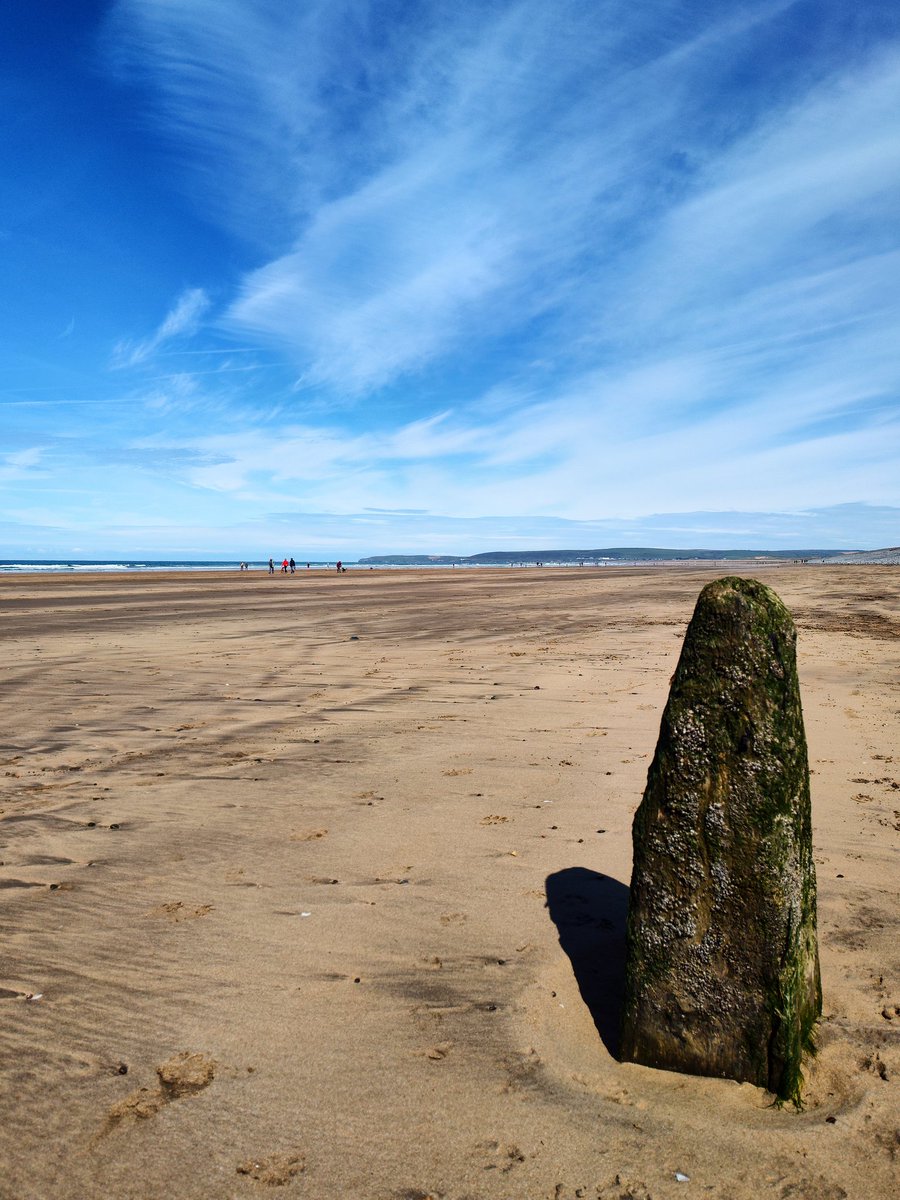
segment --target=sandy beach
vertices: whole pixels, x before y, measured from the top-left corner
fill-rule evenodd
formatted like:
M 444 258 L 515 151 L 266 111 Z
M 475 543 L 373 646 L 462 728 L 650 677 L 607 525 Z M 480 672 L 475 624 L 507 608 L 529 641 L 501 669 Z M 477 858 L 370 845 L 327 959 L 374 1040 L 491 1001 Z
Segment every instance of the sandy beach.
M 264 1195 L 375 1200 L 499 1200 L 503 1198 L 886 1200 L 900 1190 L 900 941 L 896 932 L 900 883 L 900 623 L 896 567 L 730 566 L 713 568 L 303 572 L 291 577 L 231 573 L 0 578 L 3 653 L 0 773 L 0 1196 L 11 1200 L 243 1198 Z M 802 1113 L 774 1108 L 769 1095 L 749 1085 L 651 1070 L 616 1060 L 632 826 L 685 627 L 702 584 L 722 574 L 751 574 L 774 587 L 794 614 L 811 769 L 824 1013 Z

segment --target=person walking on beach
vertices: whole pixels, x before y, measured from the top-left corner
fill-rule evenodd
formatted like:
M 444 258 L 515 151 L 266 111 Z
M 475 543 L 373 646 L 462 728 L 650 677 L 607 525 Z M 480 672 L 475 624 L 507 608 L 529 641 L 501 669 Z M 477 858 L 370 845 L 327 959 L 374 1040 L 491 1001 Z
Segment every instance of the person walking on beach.
M 274 563 L 272 558 L 270 557 L 268 564 L 268 572 L 270 575 L 274 575 Z
M 292 556 L 289 561 L 290 573 L 292 576 L 295 572 L 296 566 L 295 561 Z
M 289 565 L 287 557 L 283 561 L 281 569 L 282 573 L 287 574 L 289 569 Z
M 341 573 L 342 571 L 342 564 L 341 560 L 338 560 L 336 565 L 336 569 L 337 573 Z

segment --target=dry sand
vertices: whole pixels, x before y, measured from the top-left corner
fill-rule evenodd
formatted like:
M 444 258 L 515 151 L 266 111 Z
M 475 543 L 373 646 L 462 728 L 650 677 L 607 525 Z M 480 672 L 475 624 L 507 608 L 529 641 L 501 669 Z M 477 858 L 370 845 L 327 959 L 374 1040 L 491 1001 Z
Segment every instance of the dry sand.
M 33 1198 L 355 1197 L 375 1200 L 618 1197 L 826 1200 L 896 1196 L 900 1163 L 900 984 L 897 977 L 900 625 L 894 567 L 744 568 L 775 587 L 795 614 L 811 764 L 825 1014 L 804 1113 L 779 1110 L 754 1086 L 656 1071 L 615 1060 L 631 830 L 681 639 L 700 587 L 722 569 L 503 570 L 267 575 L 56 576 L 0 579 L 3 646 L 0 977 L 2 1197 Z

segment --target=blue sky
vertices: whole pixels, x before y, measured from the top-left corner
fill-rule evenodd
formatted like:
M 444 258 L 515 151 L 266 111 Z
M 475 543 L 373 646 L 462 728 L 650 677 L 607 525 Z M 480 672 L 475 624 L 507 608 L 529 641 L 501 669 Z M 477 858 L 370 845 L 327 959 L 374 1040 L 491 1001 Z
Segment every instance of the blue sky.
M 507 0 L 304 0 L 76 0 L 64 5 L 3 5 L 3 137 L 0 242 L 5 301 L 0 334 L 0 557 L 355 557 L 370 553 L 607 546 L 876 547 L 900 543 L 900 18 L 895 1 Z

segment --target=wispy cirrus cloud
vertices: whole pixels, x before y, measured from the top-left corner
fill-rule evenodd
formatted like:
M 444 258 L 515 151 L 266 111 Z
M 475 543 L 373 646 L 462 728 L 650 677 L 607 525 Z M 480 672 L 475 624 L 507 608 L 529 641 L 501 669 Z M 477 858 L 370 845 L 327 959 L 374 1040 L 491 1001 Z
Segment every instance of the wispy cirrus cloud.
M 142 71 L 158 85 L 163 114 L 203 162 L 215 154 L 220 177 L 206 192 L 257 189 L 243 215 L 249 227 L 269 208 L 266 163 L 276 161 L 280 206 L 276 232 L 289 249 L 246 277 L 226 317 L 235 327 L 272 340 L 293 353 L 309 381 L 356 393 L 383 386 L 456 350 L 465 340 L 510 336 L 547 311 L 587 308 L 599 290 L 591 269 L 618 258 L 617 241 L 637 206 L 657 208 L 667 187 L 681 183 L 682 165 L 662 169 L 655 161 L 708 98 L 700 81 L 743 34 L 790 6 L 784 3 L 733 11 L 717 22 L 702 17 L 686 32 L 663 1 L 641 10 L 613 0 L 602 24 L 582 5 L 567 2 L 552 11 L 535 0 L 463 11 L 454 19 L 436 5 L 411 6 L 418 21 L 393 14 L 373 47 L 374 6 L 310 4 L 301 16 L 277 16 L 263 4 L 222 2 L 211 21 L 203 3 L 121 0 L 117 26 L 141 52 Z
M 758 337 L 772 335 L 772 289 L 779 288 L 781 332 L 799 316 L 809 337 L 812 314 L 823 306 L 847 310 L 834 269 L 837 222 L 847 231 L 838 265 L 878 268 L 867 233 L 897 182 L 896 46 L 877 60 L 845 66 L 839 55 L 772 87 L 766 106 L 754 90 L 728 89 L 728 75 L 797 4 L 725 5 L 714 19 L 692 10 L 687 22 L 662 1 L 640 8 L 610 0 L 601 21 L 581 4 L 563 4 L 559 10 L 528 0 L 467 12 L 456 21 L 431 6 L 416 6 L 408 22 L 395 13 L 377 50 L 371 43 L 376 10 L 365 3 L 305 6 L 302 15 L 277 16 L 264 4 L 223 0 L 212 21 L 206 3 L 122 0 L 117 10 L 119 32 L 142 50 L 141 71 L 156 82 L 164 115 L 203 163 L 215 154 L 221 175 L 206 191 L 257 188 L 241 218 L 251 225 L 268 209 L 268 163 L 277 164 L 278 239 L 289 248 L 246 276 L 225 317 L 232 327 L 281 346 L 295 357 L 305 382 L 356 395 L 386 386 L 460 351 L 499 357 L 528 330 L 541 350 L 586 357 L 644 351 L 662 335 L 705 347 L 729 335 L 723 304 L 746 334 L 746 311 L 756 297 Z
M 160 434 L 151 444 L 190 447 L 200 455 L 187 477 L 192 486 L 249 499 L 293 500 L 309 511 L 353 513 L 376 508 L 415 508 L 434 514 L 474 518 L 485 511 L 500 516 L 541 513 L 571 520 L 587 520 L 600 514 L 628 520 L 649 512 L 698 510 L 708 506 L 710 496 L 725 497 L 734 509 L 755 510 L 762 489 L 774 511 L 828 505 L 835 495 L 861 495 L 874 504 L 891 504 L 896 496 L 895 465 L 900 446 L 900 412 L 880 395 L 874 374 L 867 399 L 859 392 L 848 408 L 851 380 L 828 374 L 828 365 L 800 391 L 724 407 L 716 402 L 725 377 L 706 360 L 685 358 L 617 371 L 584 373 L 560 392 L 537 399 L 523 395 L 518 404 L 484 418 L 474 407 L 376 431 L 275 420 L 259 430 L 250 420 L 228 430 L 179 439 Z M 675 416 L 660 416 L 661 401 Z
M 111 365 L 114 369 L 130 368 L 148 361 L 165 345 L 174 339 L 191 335 L 198 329 L 201 319 L 210 307 L 210 299 L 203 288 L 189 288 L 182 293 L 159 326 L 149 337 L 141 340 L 125 340 L 118 343 L 113 350 Z
M 29 447 L 0 455 L 0 484 L 24 479 L 40 468 L 41 461 L 45 452 L 43 447 Z
M 647 513 L 824 508 L 846 499 L 889 506 L 897 501 L 900 306 L 895 283 L 900 262 L 896 214 L 900 189 L 900 19 L 886 8 L 866 21 L 828 7 L 830 25 L 810 0 L 720 4 L 510 0 L 455 8 L 422 0 L 390 12 L 365 0 L 315 0 L 291 12 L 255 0 L 118 0 L 108 37 L 122 74 L 153 87 L 158 120 L 198 204 L 255 250 L 220 317 L 220 328 L 281 354 L 295 367 L 296 391 L 237 420 L 225 432 L 185 435 L 201 454 L 186 477 L 192 487 L 260 502 L 293 496 L 310 511 L 342 513 L 413 508 L 472 519 L 482 512 L 582 521 L 601 513 L 626 521 Z M 170 335 L 158 333 L 122 351 L 134 363 L 146 360 Z

